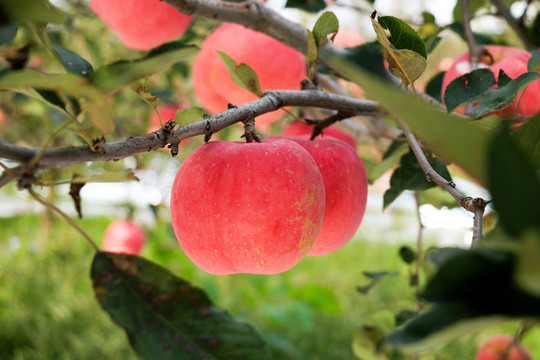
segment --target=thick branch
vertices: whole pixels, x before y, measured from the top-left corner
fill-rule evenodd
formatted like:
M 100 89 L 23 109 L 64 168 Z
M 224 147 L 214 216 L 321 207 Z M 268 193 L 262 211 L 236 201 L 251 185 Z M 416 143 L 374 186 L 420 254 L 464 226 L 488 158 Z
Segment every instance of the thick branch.
M 323 108 L 359 115 L 369 115 L 374 116 L 382 114 L 376 102 L 352 98 L 316 90 L 279 90 L 266 92 L 264 96 L 251 102 L 224 111 L 204 120 L 186 125 L 175 133 L 171 133 L 161 129 L 149 134 L 106 144 L 103 155 L 99 155 L 91 151 L 89 146 L 47 149 L 39 160 L 36 167 L 37 170 L 54 167 L 60 167 L 85 162 L 117 160 L 133 155 L 147 152 L 164 147 L 168 143 L 177 143 L 182 140 L 193 136 L 216 132 L 235 123 L 243 121 L 251 116 L 256 116 L 279 109 L 284 106 L 303 106 Z M 41 149 L 38 148 L 29 148 L 7 143 L 0 141 L 0 157 L 27 165 Z M 0 177 L 0 184 L 4 185 L 14 177 L 6 173 Z

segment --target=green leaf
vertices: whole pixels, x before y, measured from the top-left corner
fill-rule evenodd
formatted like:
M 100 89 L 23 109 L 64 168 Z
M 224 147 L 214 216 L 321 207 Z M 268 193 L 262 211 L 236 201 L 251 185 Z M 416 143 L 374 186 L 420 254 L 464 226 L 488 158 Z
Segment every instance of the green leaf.
M 223 52 L 217 51 L 222 60 L 225 64 L 230 75 L 232 80 L 239 86 L 251 92 L 257 96 L 261 97 L 263 93 L 260 87 L 258 78 L 256 73 L 249 65 L 242 63 L 237 65 L 236 61 Z
M 540 181 L 529 159 L 513 142 L 506 128 L 496 133 L 489 146 L 488 165 L 488 188 L 490 192 L 502 226 L 511 235 L 517 236 L 530 229 L 535 228 L 540 229 Z
M 137 60 L 119 62 L 103 67 L 96 69 L 90 76 L 91 83 L 105 93 L 110 94 L 138 80 L 158 72 L 179 62 L 184 61 L 194 56 L 198 49 L 193 46 L 187 46 L 179 42 L 165 44 L 161 47 L 155 49 L 145 57 Z
M 308 29 L 306 29 L 307 35 L 307 58 L 308 68 L 311 73 L 312 70 L 316 65 L 318 54 L 318 49 L 316 41 L 314 36 L 312 32 Z M 312 77 L 312 75 L 310 72 L 309 76 Z
M 379 102 L 388 112 L 408 125 L 417 136 L 432 150 L 439 156 L 446 160 L 454 162 L 481 183 L 485 184 L 486 175 L 487 155 L 486 151 L 489 134 L 487 130 L 472 125 L 455 116 L 446 114 L 422 101 L 410 96 L 390 85 L 382 82 L 368 73 L 342 59 L 336 58 L 324 59 L 341 70 L 342 74 L 362 87 L 366 93 L 366 97 Z
M 460 107 L 475 99 L 486 91 L 492 86 L 496 85 L 496 81 L 493 73 L 490 69 L 482 68 L 483 69 L 478 69 L 464 75 L 456 78 L 451 82 L 449 84 L 445 90 L 444 99 L 444 103 L 447 107 L 447 111 L 451 112 Z
M 537 171 L 540 169 L 540 114 L 538 114 L 530 118 L 523 124 L 519 127 L 517 131 L 513 133 L 513 137 L 519 147 L 523 153 L 528 154 L 533 164 L 534 169 Z
M 390 77 L 384 65 L 384 57 L 380 45 L 376 40 L 353 48 L 348 48 L 349 51 L 346 55 L 346 59 L 373 75 L 384 81 L 389 82 Z
M 90 176 L 86 176 L 84 177 L 80 176 L 74 177 L 71 183 L 91 183 L 114 182 L 139 181 L 132 170 L 126 170 L 122 171 L 110 171 Z
M 424 41 L 412 27 L 402 20 L 392 16 L 381 16 L 377 18 L 379 23 L 384 29 L 389 29 L 390 35 L 389 40 L 396 49 L 406 49 L 411 50 L 419 54 L 424 58 L 428 58 Z
M 523 235 L 521 242 L 521 247 L 518 255 L 516 273 L 516 282 L 521 288 L 534 295 L 540 298 L 540 233 L 536 232 L 529 232 Z
M 324 9 L 327 5 L 325 1 L 326 0 L 287 0 L 285 7 L 288 8 L 296 8 L 301 9 L 308 12 L 318 12 Z
M 339 21 L 335 14 L 330 11 L 326 11 L 321 14 L 317 20 L 313 28 L 313 35 L 316 42 L 318 48 L 322 47 L 329 39 L 327 38 L 330 37 L 331 42 L 334 39 L 339 29 Z
M 203 120 L 209 115 L 206 110 L 200 107 L 193 107 L 189 108 L 181 109 L 175 113 L 175 120 L 181 128 L 182 127 L 188 124 L 199 121 Z
M 77 54 L 56 44 L 52 43 L 52 45 L 59 55 L 62 60 L 67 71 L 73 73 L 86 77 L 93 72 L 93 67 L 88 61 Z
M 473 116 L 481 116 L 494 111 L 503 109 L 512 103 L 518 94 L 520 92 L 525 89 L 527 85 L 536 80 L 540 79 L 540 73 L 533 73 L 529 72 L 521 75 L 517 78 L 510 81 L 505 86 L 487 90 L 484 94 L 471 100 L 478 104 L 473 107 L 472 112 Z
M 363 295 L 367 295 L 370 290 L 380 281 L 384 278 L 390 276 L 395 276 L 400 275 L 396 272 L 383 271 L 381 272 L 372 272 L 364 271 L 363 274 L 366 278 L 370 279 L 371 281 L 368 285 L 362 286 L 357 287 L 357 291 Z
M 0 45 L 2 45 L 9 42 L 15 38 L 18 30 L 18 24 L 16 23 L 9 23 L 11 24 L 1 25 L 0 28 Z
M 397 164 L 401 157 L 409 151 L 409 147 L 407 143 L 403 142 L 399 142 L 396 148 L 389 153 L 385 153 L 382 161 L 371 168 L 368 173 L 368 177 L 371 183 L 374 181 L 385 173 Z
M 407 264 L 412 264 L 416 259 L 416 253 L 414 250 L 407 246 L 401 246 L 399 250 L 399 255 L 402 260 Z
M 405 85 L 413 84 L 424 72 L 427 66 L 425 51 L 425 44 L 423 55 L 406 47 L 401 49 L 390 40 L 387 36 L 383 26 L 373 18 L 372 14 L 372 24 L 377 35 L 378 40 L 384 48 L 390 71 L 393 75 L 400 78 Z M 402 45 L 410 45 L 411 47 L 415 45 L 414 39 L 408 42 L 407 32 L 403 32 L 402 28 L 398 26 L 399 22 L 393 22 L 389 20 L 385 24 L 393 29 L 396 33 L 391 35 L 394 41 L 398 41 Z M 403 41 L 399 40 L 402 35 L 405 40 Z M 419 37 L 413 29 L 414 34 Z M 419 40 L 424 44 L 422 39 Z
M 536 49 L 531 53 L 531 57 L 528 62 L 527 67 L 528 71 L 531 72 L 536 72 L 540 71 L 540 49 Z
M 132 85 L 132 89 L 147 103 L 151 106 L 157 111 L 157 107 L 160 103 L 160 99 L 156 96 L 151 94 L 151 84 L 149 79 L 147 78 L 137 82 Z
M 226 311 L 215 307 L 204 292 L 160 266 L 142 258 L 130 255 L 100 252 L 95 255 L 92 265 L 91 274 L 95 295 L 103 309 L 110 315 L 114 322 L 125 330 L 132 346 L 143 359 L 190 359 L 269 359 L 260 337 L 250 325 L 238 322 Z
M 45 75 L 39 72 L 31 70 L 20 70 L 10 72 L 0 78 L 0 89 L 5 89 L 15 91 L 20 88 L 25 89 L 32 88 L 42 90 L 48 90 L 60 92 L 70 95 L 78 99 L 83 110 L 87 112 L 94 126 L 101 131 L 105 133 L 111 133 L 114 129 L 114 122 L 109 104 L 105 95 L 95 87 L 85 78 L 71 73 L 65 74 L 59 74 Z
M 383 199 L 383 208 L 385 208 L 389 205 L 405 190 L 412 190 L 419 191 L 428 189 L 437 186 L 436 183 L 427 180 L 425 174 L 411 150 L 408 153 L 402 156 L 399 167 L 393 172 L 390 181 L 390 187 L 385 193 Z M 430 160 L 430 164 L 436 172 L 447 180 L 452 181 L 451 177 L 445 165 L 439 160 L 437 158 Z
M 23 1 L 17 0 L 2 0 L 0 7 L 1 13 L 7 18 L 13 21 L 20 22 L 30 21 L 31 22 L 43 22 L 60 23 L 65 20 L 65 16 L 63 12 L 54 6 L 47 0 L 27 0 Z

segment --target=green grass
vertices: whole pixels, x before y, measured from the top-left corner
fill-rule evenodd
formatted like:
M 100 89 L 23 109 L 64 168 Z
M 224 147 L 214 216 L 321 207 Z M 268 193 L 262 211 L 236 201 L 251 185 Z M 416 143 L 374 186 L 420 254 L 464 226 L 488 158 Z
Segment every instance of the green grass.
M 152 229 L 147 229 L 148 243 L 143 255 L 160 264 L 199 287 L 204 288 L 217 305 L 227 309 L 238 319 L 250 322 L 265 338 L 274 359 L 354 359 L 352 344 L 354 334 L 376 314 L 390 310 L 414 309 L 413 289 L 408 285 L 407 266 L 396 256 L 400 244 L 376 243 L 355 239 L 343 249 L 327 256 L 306 258 L 296 267 L 284 273 L 270 276 L 244 274 L 224 276 L 210 275 L 196 268 L 184 255 L 177 244 L 169 224 L 165 223 Z M 25 216 L 20 218 L 0 219 L 0 359 L 137 359 L 137 355 L 131 350 L 124 332 L 115 326 L 94 298 L 89 272 L 93 253 L 91 248 L 75 231 L 61 220 L 48 227 L 41 217 Z M 442 359 L 469 359 L 473 357 L 477 337 L 468 337 L 421 359 L 433 359 L 435 353 Z M 398 271 L 401 275 L 384 278 L 366 297 L 357 292 L 355 287 L 369 283 L 362 271 Z M 111 219 L 93 218 L 81 221 L 82 227 L 98 242 Z M 515 324 L 503 330 L 514 329 Z

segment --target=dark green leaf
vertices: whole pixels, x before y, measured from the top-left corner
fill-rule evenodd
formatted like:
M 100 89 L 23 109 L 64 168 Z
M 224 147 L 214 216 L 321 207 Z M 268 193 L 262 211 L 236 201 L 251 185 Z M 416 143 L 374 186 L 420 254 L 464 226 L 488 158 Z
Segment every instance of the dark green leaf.
M 483 69 L 478 69 L 459 77 L 455 79 L 446 87 L 444 97 L 444 104 L 446 105 L 448 112 L 451 112 L 476 98 L 488 90 L 492 86 L 497 84 L 493 73 L 490 69 L 482 68 Z
M 69 194 L 72 199 L 74 203 L 75 208 L 80 219 L 81 218 L 82 220 L 82 211 L 81 204 L 82 198 L 81 200 L 80 192 L 86 183 L 82 181 L 79 181 L 75 182 L 76 178 L 77 180 L 78 175 L 74 174 L 73 176 L 73 180 L 70 185 L 70 189 Z
M 499 87 L 499 88 L 507 85 L 512 79 L 505 73 L 503 69 L 500 69 L 499 71 L 497 83 L 497 87 Z
M 540 49 L 536 49 L 531 53 L 531 57 L 528 62 L 527 67 L 528 71 L 531 72 L 536 72 L 540 71 Z
M 416 253 L 414 250 L 407 246 L 401 246 L 399 250 L 399 254 L 401 259 L 406 263 L 409 264 L 414 263 L 416 259 L 415 260 Z
M 0 6 L 0 10 L 4 16 L 13 21 L 22 22 L 28 21 L 33 22 L 44 22 L 59 23 L 63 21 L 65 17 L 63 12 L 54 6 L 47 0 L 27 0 L 23 1 L 17 0 L 2 0 Z
M 92 73 L 93 69 L 92 65 L 88 61 L 77 54 L 59 45 L 53 43 L 53 48 L 57 51 L 61 58 L 67 71 L 73 73 L 86 77 L 88 77 L 90 73 Z
M 473 101 L 478 103 L 473 108 L 472 112 L 474 116 L 481 116 L 494 111 L 503 109 L 512 103 L 518 94 L 520 92 L 525 89 L 525 87 L 534 81 L 540 79 L 540 73 L 533 73 L 529 72 L 521 75 L 517 78 L 510 81 L 505 86 L 487 90 L 484 94 L 474 99 Z
M 378 16 L 378 21 L 383 28 L 389 30 L 390 34 L 389 40 L 396 49 L 406 49 L 411 50 L 421 55 L 422 57 L 427 58 L 427 54 L 424 41 L 412 27 L 400 19 L 392 16 Z
M 491 193 L 494 205 L 499 215 L 501 224 L 509 234 L 516 236 L 532 228 L 540 228 L 540 182 L 530 160 L 517 146 L 512 140 L 506 129 L 501 129 L 490 142 L 488 161 L 488 188 Z
M 62 99 L 56 92 L 48 90 L 36 90 L 38 94 L 40 94 L 44 100 L 57 107 L 64 109 L 66 109 L 66 105 Z
M 120 62 L 96 69 L 89 77 L 93 85 L 97 87 L 102 91 L 108 94 L 112 93 L 140 79 L 158 72 L 181 61 L 184 61 L 196 54 L 198 48 L 191 46 L 187 46 L 181 43 L 167 43 L 160 47 L 155 49 L 145 57 L 137 60 Z
M 410 151 L 401 158 L 400 165 L 393 173 L 390 180 L 390 189 L 387 190 L 384 195 L 383 206 L 385 208 L 389 205 L 405 190 L 417 190 L 415 191 L 425 190 L 437 186 L 434 182 L 427 180 L 425 174 L 412 151 Z M 451 177 L 445 165 L 439 160 L 435 158 L 430 161 L 431 165 L 436 172 L 449 181 L 451 181 Z
M 525 121 L 525 123 L 520 126 L 517 131 L 513 133 L 513 137 L 519 147 L 523 153 L 528 154 L 533 164 L 534 169 L 538 171 L 540 168 L 540 114 L 538 114 L 533 117 Z
M 339 23 L 338 19 L 334 13 L 329 11 L 326 11 L 319 16 L 313 28 L 312 32 L 318 48 L 322 47 L 328 40 L 328 36 L 333 41 L 339 29 Z
M 290 8 L 298 8 L 304 10 L 308 12 L 318 12 L 324 9 L 327 5 L 325 1 L 323 0 L 287 0 L 285 7 Z
M 102 252 L 95 255 L 92 265 L 91 275 L 96 296 L 101 305 L 114 321 L 125 330 L 132 346 L 144 359 L 190 359 L 269 359 L 260 337 L 250 325 L 235 321 L 227 311 L 215 307 L 203 291 L 193 287 L 188 282 L 175 276 L 167 270 L 156 264 L 139 257 L 123 254 L 115 254 Z
M 14 39 L 17 33 L 18 28 L 18 24 L 16 23 L 11 23 L 9 24 L 0 26 L 0 45 L 2 45 L 9 42 Z
M 382 49 L 378 41 L 373 41 L 350 49 L 347 58 L 350 62 L 355 64 L 382 80 L 389 82 L 390 77 L 388 72 L 384 66 L 384 58 Z

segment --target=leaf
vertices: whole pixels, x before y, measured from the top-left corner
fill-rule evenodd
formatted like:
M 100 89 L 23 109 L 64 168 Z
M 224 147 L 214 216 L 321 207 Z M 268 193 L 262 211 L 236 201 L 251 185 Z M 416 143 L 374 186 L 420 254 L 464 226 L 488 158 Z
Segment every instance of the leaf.
M 1 25 L 0 28 L 0 45 L 2 45 L 9 42 L 14 39 L 17 33 L 18 29 L 18 24 L 16 23 L 8 23 L 10 24 Z
M 64 13 L 59 9 L 54 6 L 47 0 L 27 0 L 23 1 L 17 0 L 2 0 L 0 7 L 2 14 L 7 18 L 13 21 L 20 22 L 30 21 L 31 22 L 43 22 L 60 23 L 64 21 L 65 17 Z
M 88 77 L 90 73 L 92 73 L 93 69 L 92 65 L 88 61 L 77 54 L 56 44 L 52 43 L 52 45 L 59 55 L 62 60 L 67 71 L 73 73 L 86 77 Z
M 396 49 L 406 49 L 411 50 L 419 54 L 424 58 L 428 58 L 424 41 L 412 27 L 402 20 L 392 16 L 379 16 L 378 19 L 379 24 L 385 29 L 389 29 L 390 35 L 389 40 Z
M 177 112 L 175 116 L 175 120 L 180 127 L 184 126 L 191 123 L 203 120 L 210 115 L 203 108 L 199 107 L 193 107 L 181 109 Z
M 490 142 L 488 160 L 488 188 L 492 196 L 493 202 L 503 228 L 511 235 L 517 236 L 530 229 L 535 228 L 540 229 L 540 182 L 530 160 L 513 142 L 506 129 L 501 129 Z
M 311 79 L 313 76 L 313 74 L 311 74 L 312 69 L 316 69 L 316 66 L 318 54 L 318 50 L 316 41 L 314 36 L 312 32 L 308 29 L 306 29 L 307 35 L 307 58 L 308 68 L 310 73 L 308 74 Z
M 536 72 L 540 71 L 540 49 L 535 50 L 531 52 L 531 57 L 528 61 L 527 68 L 529 72 Z
M 540 169 L 540 113 L 528 119 L 528 120 L 518 128 L 518 130 L 513 133 L 513 137 L 519 147 L 523 153 L 528 154 L 533 164 L 534 169 L 537 171 Z
M 126 170 L 124 171 L 110 171 L 90 176 L 83 177 L 79 176 L 73 178 L 71 183 L 74 184 L 87 183 L 110 182 L 140 181 L 134 174 L 133 170 Z
M 384 109 L 407 124 L 416 135 L 433 151 L 439 156 L 458 165 L 479 182 L 485 184 L 486 177 L 487 155 L 486 151 L 489 134 L 487 130 L 472 125 L 455 116 L 446 114 L 422 101 L 410 96 L 390 85 L 382 82 L 368 73 L 342 59 L 335 57 L 325 60 L 340 69 L 342 74 L 362 87 L 366 93 L 366 97 L 379 102 Z
M 351 62 L 373 75 L 384 81 L 389 82 L 390 77 L 384 65 L 384 57 L 380 45 L 376 40 L 353 48 L 348 48 L 349 52 L 345 55 L 347 60 Z
M 391 204 L 404 190 L 412 190 L 419 191 L 428 189 L 437 186 L 436 182 L 428 181 L 423 170 L 419 164 L 414 154 L 410 151 L 401 157 L 400 165 L 392 174 L 390 181 L 390 187 L 385 193 L 383 199 L 383 208 L 385 208 Z M 445 165 L 439 160 L 435 158 L 430 160 L 430 164 L 436 172 L 448 181 L 452 180 L 450 175 Z
M 383 26 L 373 18 L 375 13 L 371 17 L 372 24 L 377 35 L 378 40 L 384 48 L 390 71 L 393 75 L 400 78 L 405 85 L 413 85 L 416 80 L 423 74 L 427 66 L 426 57 L 414 51 L 407 48 L 395 49 L 396 45 L 393 44 L 387 36 Z M 402 29 L 398 27 L 397 33 L 395 34 L 393 39 L 399 40 L 399 37 L 402 33 Z M 410 42 L 406 40 L 400 43 L 414 46 L 414 41 Z M 388 23 L 393 24 L 389 20 Z
M 370 272 L 364 271 L 363 274 L 366 278 L 370 279 L 371 281 L 368 285 L 362 286 L 357 287 L 357 291 L 361 293 L 363 295 L 367 295 L 370 290 L 380 281 L 384 278 L 388 276 L 395 276 L 400 275 L 396 272 L 383 271 L 381 272 Z
M 540 298 L 540 233 L 536 232 L 528 232 L 523 237 L 521 241 L 521 247 L 518 256 L 516 272 L 516 282 L 521 288 L 534 295 Z
M 248 65 L 243 63 L 239 64 L 236 64 L 235 60 L 230 57 L 226 54 L 218 50 L 218 53 L 222 60 L 225 64 L 230 75 L 232 80 L 239 86 L 251 92 L 257 96 L 261 97 L 263 93 L 260 87 L 258 77 L 255 71 Z
M 493 73 L 490 69 L 482 68 L 483 69 L 478 69 L 459 77 L 450 82 L 445 91 L 444 98 L 444 103 L 449 113 L 460 107 L 475 99 L 486 91 L 492 86 L 496 85 L 496 81 Z
M 149 79 L 145 78 L 137 82 L 132 85 L 132 89 L 147 103 L 151 106 L 157 111 L 157 107 L 160 103 L 160 99 L 156 96 L 151 94 L 151 84 Z
M 287 0 L 285 7 L 288 8 L 296 8 L 301 9 L 308 12 L 318 12 L 324 9 L 327 5 L 325 1 L 326 0 Z
M 95 295 L 100 304 L 116 323 L 125 330 L 132 346 L 143 359 L 202 359 L 269 359 L 260 336 L 256 332 L 250 325 L 238 322 L 226 311 L 215 307 L 204 292 L 160 266 L 142 258 L 130 255 L 101 252 L 95 255 L 92 265 L 91 274 Z
M 529 72 L 523 74 L 507 83 L 505 86 L 487 90 L 484 94 L 472 100 L 472 101 L 477 102 L 477 106 L 473 106 L 472 113 L 475 116 L 481 116 L 494 111 L 503 109 L 512 103 L 518 94 L 520 92 L 525 89 L 525 87 L 534 81 L 540 79 L 540 73 L 533 73 Z
M 15 91 L 20 88 L 24 89 L 33 88 L 41 90 L 48 90 L 60 92 L 70 95 L 78 99 L 82 109 L 87 112 L 94 126 L 101 131 L 105 133 L 111 133 L 114 129 L 114 123 L 110 107 L 106 97 L 103 93 L 89 83 L 87 79 L 71 73 L 65 74 L 59 74 L 45 75 L 39 72 L 31 70 L 20 70 L 18 71 L 12 71 L 0 78 L 0 89 L 5 89 Z
M 189 46 L 179 42 L 174 42 L 165 44 L 155 49 L 145 57 L 137 60 L 117 62 L 110 65 L 98 68 L 89 77 L 92 84 L 106 94 L 110 94 L 138 80 L 158 72 L 179 62 L 184 61 L 194 56 L 197 51 L 197 47 Z
M 77 177 L 76 173 L 75 175 L 74 173 L 72 181 L 70 185 L 70 189 L 69 194 L 73 200 L 78 216 L 82 219 L 81 199 L 80 192 L 85 184 L 86 183 L 81 181 L 75 182 L 74 181 Z
M 416 259 L 416 252 L 409 247 L 407 246 L 401 246 L 399 250 L 399 255 L 402 260 L 403 261 L 407 264 L 412 264 Z
M 329 39 L 327 38 L 330 37 L 330 41 L 333 41 L 339 29 L 339 21 L 335 14 L 330 11 L 326 11 L 321 14 L 317 20 L 313 28 L 313 35 L 316 42 L 318 48 L 322 47 Z
M 395 149 L 392 149 L 392 151 L 387 151 L 383 157 L 383 160 L 370 169 L 368 173 L 368 179 L 372 182 L 381 176 L 397 164 L 401 157 L 409 151 L 409 147 L 407 143 L 403 142 L 399 142 Z

